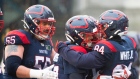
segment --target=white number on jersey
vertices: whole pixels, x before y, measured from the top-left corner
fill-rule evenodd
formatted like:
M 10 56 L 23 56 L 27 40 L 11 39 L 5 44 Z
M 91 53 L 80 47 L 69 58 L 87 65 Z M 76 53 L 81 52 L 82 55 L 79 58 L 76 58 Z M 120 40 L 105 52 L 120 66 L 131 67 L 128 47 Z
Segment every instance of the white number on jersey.
M 101 47 L 98 45 L 97 44 L 94 48 L 94 50 L 95 50 L 101 53 L 102 54 L 104 54 L 104 46 L 101 46 Z

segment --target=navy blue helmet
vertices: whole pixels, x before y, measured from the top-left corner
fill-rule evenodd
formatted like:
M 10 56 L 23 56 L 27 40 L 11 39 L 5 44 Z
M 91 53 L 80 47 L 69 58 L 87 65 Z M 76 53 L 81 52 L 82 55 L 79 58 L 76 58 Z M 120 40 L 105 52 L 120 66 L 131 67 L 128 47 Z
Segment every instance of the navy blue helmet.
M 86 15 L 77 15 L 72 17 L 66 22 L 65 29 L 65 35 L 67 40 L 72 42 L 73 43 L 77 45 L 80 45 L 86 48 L 89 48 L 93 46 L 93 44 L 95 44 L 97 42 L 98 38 L 96 37 L 97 29 L 97 20 L 93 17 Z
M 24 16 L 24 21 L 23 19 L 24 24 L 24 28 L 28 29 L 29 31 L 30 29 L 30 33 L 31 32 L 39 37 L 39 38 L 46 39 L 50 37 L 54 34 L 55 29 L 54 25 L 55 21 L 53 13 L 47 6 L 36 4 L 38 5 L 34 5 L 30 7 L 25 11 Z M 42 22 L 46 22 L 50 24 L 48 25 L 52 26 L 44 29 L 41 25 L 38 25 Z
M 118 10 L 108 10 L 104 12 L 100 15 L 99 20 L 99 26 L 101 31 L 102 29 L 102 33 L 103 33 L 105 38 L 111 38 L 116 35 L 120 35 L 118 34 L 126 31 L 127 31 L 128 25 L 128 19 L 126 15 L 122 12 Z

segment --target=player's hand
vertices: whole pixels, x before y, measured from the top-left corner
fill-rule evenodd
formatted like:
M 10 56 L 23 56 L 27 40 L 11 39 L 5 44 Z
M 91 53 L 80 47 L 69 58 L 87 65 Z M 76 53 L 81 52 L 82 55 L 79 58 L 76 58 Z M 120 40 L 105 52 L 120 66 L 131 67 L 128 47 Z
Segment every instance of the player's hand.
M 43 70 L 42 79 L 58 79 L 58 73 L 53 71 L 54 65 L 52 65 L 44 69 Z
M 127 66 L 125 65 L 117 65 L 114 69 L 112 75 L 114 79 L 128 79 L 130 77 L 131 73 L 131 72 Z
M 59 50 L 64 47 L 67 47 L 67 43 L 69 42 L 58 41 L 60 42 L 57 41 L 55 47 L 55 51 L 59 53 L 60 53 Z

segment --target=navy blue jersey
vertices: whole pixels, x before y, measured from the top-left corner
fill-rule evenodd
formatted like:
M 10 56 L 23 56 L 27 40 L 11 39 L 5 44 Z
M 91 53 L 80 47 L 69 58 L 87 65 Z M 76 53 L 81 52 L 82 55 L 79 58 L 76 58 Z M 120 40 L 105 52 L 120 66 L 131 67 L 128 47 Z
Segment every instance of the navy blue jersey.
M 66 61 L 63 59 L 64 58 L 59 55 L 58 60 L 55 64 L 57 67 L 58 65 L 58 78 L 61 79 L 69 79 L 69 75 L 68 74 L 64 74 L 64 70 L 63 61 Z
M 56 65 L 60 66 L 59 67 L 59 72 L 57 73 L 59 73 L 58 77 L 60 78 L 58 79 L 71 79 L 73 77 L 73 73 L 74 74 L 76 73 L 76 77 L 75 74 L 74 77 L 77 79 L 85 79 L 86 76 L 88 72 L 88 70 L 80 68 L 78 68 L 70 64 L 65 60 L 64 60 L 62 56 L 59 55 L 58 61 Z M 80 55 L 81 54 L 87 53 L 87 52 L 83 47 L 75 45 L 68 45 L 68 47 L 72 50 L 78 51 L 77 52 L 77 53 L 81 51 Z M 75 59 L 77 58 L 72 58 Z
M 5 47 L 7 45 L 22 45 L 24 48 L 24 52 L 22 61 L 21 65 L 23 65 L 29 68 L 36 69 L 42 69 L 48 66 L 50 66 L 51 62 L 50 57 L 52 50 L 52 45 L 50 40 L 43 41 L 39 41 L 30 33 L 26 31 L 22 30 L 14 30 L 10 32 L 6 35 L 6 36 L 4 40 Z
M 101 76 L 102 75 L 112 75 L 112 72 L 115 67 L 119 64 L 126 64 L 124 65 L 129 66 L 131 62 L 133 62 L 137 52 L 135 51 L 136 45 L 135 41 L 132 39 L 126 36 L 123 36 L 121 40 L 121 41 L 118 42 L 113 40 L 102 40 L 97 43 L 94 47 L 92 51 L 87 53 L 88 54 L 83 54 L 77 53 L 73 50 L 72 50 L 64 44 L 62 43 L 61 42 L 58 46 L 58 51 L 63 58 L 71 64 L 77 67 L 81 68 L 90 69 L 95 68 L 99 71 L 100 71 Z

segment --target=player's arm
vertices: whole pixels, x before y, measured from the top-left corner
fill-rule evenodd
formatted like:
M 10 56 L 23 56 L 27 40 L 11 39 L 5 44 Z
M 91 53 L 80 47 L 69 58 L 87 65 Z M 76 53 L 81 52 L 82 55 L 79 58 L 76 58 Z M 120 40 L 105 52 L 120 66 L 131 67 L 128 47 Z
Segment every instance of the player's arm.
M 26 66 L 21 65 L 23 57 L 24 51 L 25 50 L 23 46 L 22 45 L 26 44 L 30 44 L 30 43 L 26 35 L 23 33 L 17 30 L 16 30 L 9 32 L 5 38 L 4 43 L 6 45 L 5 48 L 5 62 L 6 70 L 9 76 L 10 75 L 14 77 L 23 78 L 44 78 L 48 79 L 49 78 L 56 77 L 57 73 L 55 73 L 47 69 L 47 68 L 42 70 L 38 70 L 25 67 Z M 52 76 L 53 75 L 55 76 Z
M 52 46 L 51 58 L 50 56 L 51 59 L 51 63 L 53 64 L 55 64 L 53 63 L 58 61 L 58 57 L 59 55 L 55 50 L 53 44 L 52 39 L 49 40 L 51 46 Z
M 44 78 L 42 79 L 46 78 L 46 79 L 55 77 L 57 74 L 53 72 L 48 70 L 49 69 L 37 70 L 28 68 L 22 65 L 21 64 L 22 59 L 23 57 L 24 47 L 21 45 L 7 45 L 5 48 L 5 61 L 6 59 L 5 64 L 7 69 L 7 73 L 13 76 L 15 76 L 19 78 Z M 52 76 L 53 75 L 55 76 Z
M 20 78 L 30 78 L 30 74 L 28 73 L 30 73 L 30 69 L 24 66 L 20 65 L 21 61 L 23 57 L 24 47 L 21 45 L 7 45 L 5 48 L 5 60 L 6 60 L 5 64 L 7 68 L 8 73 L 14 75 L 15 75 Z M 12 70 L 11 68 L 13 67 L 8 67 L 10 66 L 16 66 L 14 67 L 13 68 Z M 13 72 L 11 71 L 13 70 Z
M 56 53 L 54 49 L 52 49 L 51 59 L 53 63 L 58 61 L 58 58 L 59 54 L 57 52 Z
M 89 69 L 94 68 L 100 68 L 104 65 L 107 60 L 105 60 L 105 57 L 96 51 L 89 52 L 86 54 L 81 54 L 81 53 L 71 49 L 64 43 L 60 42 L 58 45 L 58 51 L 63 58 L 71 64 L 77 67 Z

